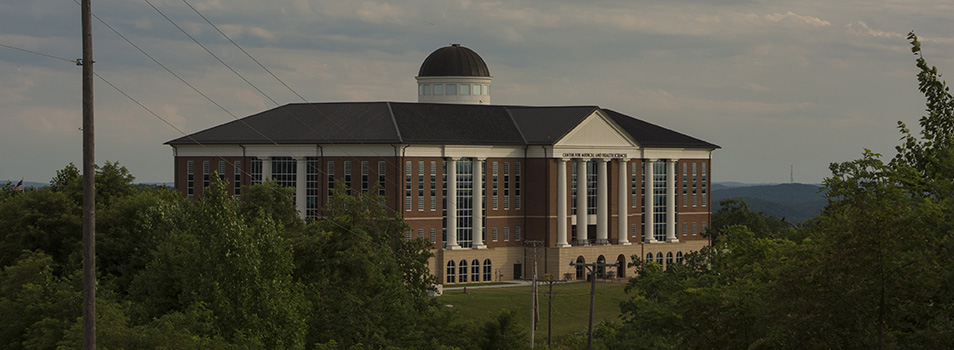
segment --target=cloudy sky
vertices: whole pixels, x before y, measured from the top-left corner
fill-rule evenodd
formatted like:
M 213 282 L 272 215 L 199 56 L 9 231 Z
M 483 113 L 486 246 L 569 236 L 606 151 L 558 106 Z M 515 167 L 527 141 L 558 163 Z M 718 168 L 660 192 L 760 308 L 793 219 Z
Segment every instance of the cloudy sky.
M 916 70 L 906 35 L 912 29 L 920 35 L 927 60 L 942 72 L 954 72 L 954 4 L 948 0 L 840 1 L 679 0 L 657 1 L 590 0 L 432 1 L 185 0 L 93 0 L 93 13 L 156 60 L 217 103 L 209 102 L 97 20 L 93 20 L 95 71 L 161 117 L 157 118 L 98 79 L 96 89 L 97 161 L 120 161 L 142 182 L 172 182 L 172 149 L 162 142 L 204 129 L 282 104 L 307 101 L 417 101 L 414 77 L 423 59 L 435 49 L 456 42 L 473 49 L 485 59 L 493 76 L 492 100 L 496 104 L 543 105 L 599 105 L 718 144 L 713 166 L 713 181 L 788 182 L 792 165 L 797 183 L 817 183 L 827 176 L 829 163 L 857 159 L 865 148 L 890 156 L 898 142 L 897 120 L 915 127 L 925 105 L 917 90 Z M 81 164 L 81 66 L 0 46 L 0 179 L 46 182 L 68 163 Z M 70 59 L 81 58 L 79 5 L 69 0 L 9 0 L 0 2 L 0 44 Z M 190 4 L 292 88 L 291 92 L 207 24 Z M 151 4 L 265 93 L 259 92 L 180 31 Z

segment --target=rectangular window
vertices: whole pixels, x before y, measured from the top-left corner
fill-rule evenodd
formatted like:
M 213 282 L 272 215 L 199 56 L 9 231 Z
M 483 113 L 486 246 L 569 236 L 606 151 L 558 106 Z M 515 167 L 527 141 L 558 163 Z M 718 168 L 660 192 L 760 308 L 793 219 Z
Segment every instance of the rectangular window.
M 430 242 L 432 243 L 436 243 L 436 229 L 432 228 L 430 230 Z
M 473 205 L 473 196 L 478 195 L 474 193 L 474 162 L 479 160 L 468 158 L 463 158 L 456 163 L 457 177 L 457 240 L 461 247 L 470 248 L 473 242 L 473 215 L 475 209 Z
M 697 223 L 693 222 L 695 223 L 692 223 L 692 235 L 696 235 L 698 231 L 697 232 L 698 226 L 697 228 Z
M 509 227 L 504 227 L 504 241 L 509 241 L 510 239 L 510 232 Z
M 434 84 L 433 87 L 433 94 L 436 95 L 443 95 L 443 84 Z
M 467 84 L 461 84 L 460 87 L 460 95 L 470 95 L 470 89 L 471 85 Z
M 653 214 L 654 224 L 652 228 L 653 236 L 657 241 L 665 241 L 667 234 L 666 230 L 667 222 L 667 194 L 667 160 L 661 160 L 653 163 Z
M 424 177 L 424 161 L 418 161 L 418 211 L 424 211 L 424 202 L 425 198 L 424 189 L 425 184 Z
M 482 88 L 481 95 L 489 95 L 489 85 L 482 85 L 481 88 Z
M 637 166 L 636 162 L 631 162 L 630 171 L 631 171 L 630 176 L 631 198 L 631 208 L 637 208 L 639 199 L 638 194 L 638 184 L 639 186 L 637 171 Z
M 631 227 L 631 236 L 633 237 L 637 237 L 638 235 L 637 226 L 636 224 L 632 224 Z
M 291 157 L 272 157 L 272 177 L 279 185 L 290 188 L 295 189 L 297 185 L 297 161 Z
M 504 195 L 503 200 L 503 209 L 508 210 L 510 206 L 510 196 L 509 198 L 510 192 L 510 162 L 504 162 L 503 165 L 504 174 L 503 177 L 503 191 Z
M 457 95 L 457 84 L 446 84 L 446 95 Z
M 366 193 L 369 189 L 369 165 L 368 161 L 361 161 L 361 189 L 362 193 Z
M 586 178 L 587 182 L 587 214 L 594 215 L 597 213 L 597 192 L 598 188 L 597 185 L 598 173 L 597 175 L 598 168 L 595 161 L 586 161 L 587 174 Z
M 497 211 L 498 207 L 498 177 L 499 173 L 498 162 L 492 162 L 492 209 Z
M 431 85 L 429 84 L 425 84 L 423 90 L 423 95 L 431 95 Z
M 571 204 L 571 215 L 576 215 L 577 210 L 578 182 L 579 177 L 578 174 L 578 162 L 574 161 L 571 161 Z M 574 234 L 577 230 L 573 230 Z
M 406 230 L 405 235 L 406 233 L 405 239 L 406 241 L 410 241 L 412 238 L 412 230 Z
M 234 196 L 236 199 L 240 198 L 240 191 L 242 182 L 241 179 L 241 161 L 234 161 L 233 166 L 233 172 Z
M 520 226 L 516 226 L 514 230 L 514 234 L 516 242 L 517 241 L 521 241 L 522 237 L 521 236 L 521 230 Z
M 437 170 L 436 165 L 436 161 L 430 161 L 430 171 L 429 175 L 430 181 L 430 211 L 436 211 L 436 176 Z
M 224 180 L 226 175 L 225 170 L 225 161 L 219 161 L 218 164 L 218 171 L 217 173 L 220 179 L 223 180 Z
M 191 161 L 187 161 L 187 197 L 190 201 L 194 200 L 194 161 L 189 160 Z
M 250 178 L 251 176 L 250 183 L 253 184 L 258 184 L 262 183 L 262 163 L 261 159 L 253 158 L 250 164 Z
M 315 157 L 307 157 L 306 162 L 306 218 L 318 219 L 318 205 L 320 190 L 319 185 L 320 181 L 319 166 L 319 160 Z
M 405 168 L 405 211 L 411 211 L 412 201 L 412 166 L 412 161 L 406 161 Z
M 702 163 L 701 170 L 701 191 L 702 197 L 701 202 L 701 206 L 707 206 L 707 163 Z
M 692 167 L 692 205 L 693 207 L 697 206 L 697 184 L 698 186 L 697 179 L 697 164 L 693 162 Z
M 701 225 L 701 229 L 700 233 L 705 232 L 706 228 L 707 228 L 707 224 L 706 222 L 702 222 Z
M 386 161 L 379 161 L 378 164 L 378 195 L 381 196 L 386 196 Z
M 641 161 L 641 172 L 642 176 L 640 176 L 640 198 L 639 205 L 641 209 L 640 211 L 645 212 L 646 180 L 646 176 L 645 176 L 647 168 L 645 161 Z
M 688 223 L 684 222 L 682 226 L 683 226 L 683 231 L 682 229 L 683 236 L 686 236 L 688 233 Z
M 424 235 L 424 229 L 418 229 L 417 234 L 417 238 L 423 239 L 427 239 L 426 238 Z
M 498 233 L 498 229 L 497 227 L 493 227 L 492 230 L 492 240 L 494 241 L 498 241 L 499 239 Z
M 515 166 L 515 171 L 514 175 L 515 187 L 514 191 L 515 197 L 515 209 L 520 209 L 521 205 L 521 163 L 516 161 Z
M 210 162 L 208 161 L 203 161 L 203 189 L 204 189 L 210 186 Z
M 446 231 L 447 223 L 447 164 L 446 160 L 442 160 L 441 164 L 442 184 L 442 233 L 442 248 L 446 248 L 447 236 L 447 229 Z
M 330 200 L 332 198 L 335 186 L 335 161 L 328 161 L 327 164 L 326 176 L 327 192 L 327 200 Z
M 344 188 L 347 194 L 351 195 L 352 183 L 352 166 L 351 161 L 344 161 L 343 167 L 344 173 Z

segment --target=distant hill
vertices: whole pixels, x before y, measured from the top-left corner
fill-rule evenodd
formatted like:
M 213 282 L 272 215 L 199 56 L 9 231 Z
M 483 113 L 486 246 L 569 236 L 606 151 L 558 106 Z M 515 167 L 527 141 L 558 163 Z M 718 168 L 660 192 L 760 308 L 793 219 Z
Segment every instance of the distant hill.
M 711 190 L 713 213 L 721 207 L 719 203 L 724 199 L 733 198 L 744 200 L 752 210 L 760 211 L 768 215 L 784 218 L 787 222 L 798 223 L 818 215 L 828 202 L 820 191 L 821 186 L 814 184 L 799 184 L 747 185 L 736 183 L 714 183 Z

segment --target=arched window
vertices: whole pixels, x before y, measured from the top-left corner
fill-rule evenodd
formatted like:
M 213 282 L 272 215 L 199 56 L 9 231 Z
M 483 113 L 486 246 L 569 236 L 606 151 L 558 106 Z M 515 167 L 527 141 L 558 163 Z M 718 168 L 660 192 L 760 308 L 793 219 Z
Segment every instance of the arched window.
M 647 253 L 646 258 L 646 262 L 653 262 L 653 254 L 651 253 Z
M 479 260 L 475 259 L 471 261 L 471 281 L 474 282 L 479 282 L 480 280 L 480 264 Z
M 606 274 L 605 267 L 606 260 L 604 256 L 600 255 L 597 259 L 597 278 L 606 278 Z
M 626 267 L 625 256 L 622 254 L 620 254 L 617 259 L 616 266 L 617 271 L 616 272 L 616 276 L 619 278 L 624 278 L 625 276 Z
M 673 256 L 672 252 L 668 252 L 666 256 L 666 264 L 667 270 L 673 263 Z
M 576 279 L 581 281 L 584 277 L 585 273 L 584 274 L 585 268 L 582 264 L 584 264 L 585 260 L 582 256 L 578 256 L 576 260 Z
M 663 266 L 663 255 L 660 251 L 656 256 L 656 263 L 662 267 Z M 463 280 L 462 281 L 463 283 Z
M 467 261 L 465 260 L 461 260 L 459 264 L 459 280 L 462 284 L 463 283 L 467 282 Z
M 492 267 L 491 260 L 489 259 L 485 259 L 483 263 L 483 280 L 486 281 L 492 281 Z
M 676 263 L 681 264 L 683 261 L 683 254 L 680 250 L 679 252 L 677 252 L 675 259 Z
M 450 261 L 447 263 L 446 282 L 449 283 L 455 283 L 456 268 L 455 263 L 454 261 Z

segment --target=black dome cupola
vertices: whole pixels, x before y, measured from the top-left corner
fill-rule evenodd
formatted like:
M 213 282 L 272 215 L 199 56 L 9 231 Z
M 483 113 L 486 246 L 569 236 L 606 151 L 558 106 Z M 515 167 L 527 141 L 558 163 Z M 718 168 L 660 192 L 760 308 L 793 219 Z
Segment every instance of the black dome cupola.
M 424 61 L 421 66 L 417 77 L 419 102 L 438 103 L 471 104 L 490 104 L 490 84 L 492 79 L 487 64 L 476 52 L 459 44 L 452 44 L 433 51 Z
M 484 77 L 490 77 L 490 72 L 485 62 L 477 53 L 470 49 L 459 44 L 451 44 L 453 45 L 440 48 L 431 53 L 424 61 L 420 68 L 419 77 L 451 76 Z

